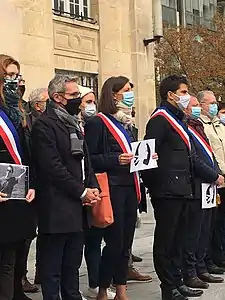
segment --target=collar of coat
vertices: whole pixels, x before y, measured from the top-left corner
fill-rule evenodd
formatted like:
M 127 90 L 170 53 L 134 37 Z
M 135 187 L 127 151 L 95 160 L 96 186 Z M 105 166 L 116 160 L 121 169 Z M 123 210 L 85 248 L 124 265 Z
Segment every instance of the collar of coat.
M 220 124 L 220 120 L 217 116 L 212 119 L 211 120 L 208 116 L 201 114 L 200 119 L 202 122 L 202 123 L 207 124 L 215 124 L 213 125 L 218 126 Z
M 178 108 L 170 103 L 171 102 L 166 101 L 162 101 L 160 106 L 162 107 L 166 107 L 175 117 L 181 121 L 185 121 L 186 119 L 185 114 Z

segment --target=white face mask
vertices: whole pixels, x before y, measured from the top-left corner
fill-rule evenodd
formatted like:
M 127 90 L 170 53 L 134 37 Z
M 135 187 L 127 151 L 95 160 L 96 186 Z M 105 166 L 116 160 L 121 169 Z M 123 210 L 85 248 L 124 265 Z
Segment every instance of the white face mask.
M 187 108 L 190 102 L 190 95 L 179 96 L 175 94 L 179 99 L 177 102 L 177 104 L 181 110 L 183 110 Z
M 84 111 L 82 113 L 83 116 L 89 118 L 95 115 L 96 113 L 96 105 L 93 103 L 89 104 L 88 103 L 85 107 Z

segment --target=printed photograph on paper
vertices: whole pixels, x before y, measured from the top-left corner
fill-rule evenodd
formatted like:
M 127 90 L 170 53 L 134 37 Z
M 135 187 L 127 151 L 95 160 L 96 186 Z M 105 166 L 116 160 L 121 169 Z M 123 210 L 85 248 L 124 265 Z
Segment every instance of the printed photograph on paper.
M 7 194 L 7 199 L 23 200 L 27 198 L 26 197 L 29 187 L 29 166 L 10 164 L 0 163 L 0 192 Z

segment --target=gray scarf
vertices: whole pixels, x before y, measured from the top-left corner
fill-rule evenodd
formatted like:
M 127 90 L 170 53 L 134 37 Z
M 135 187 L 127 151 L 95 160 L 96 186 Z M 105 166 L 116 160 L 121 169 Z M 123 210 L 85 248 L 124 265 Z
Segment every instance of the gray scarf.
M 48 103 L 53 107 L 54 111 L 62 123 L 67 127 L 68 127 L 70 135 L 71 149 L 72 155 L 81 156 L 82 159 L 84 155 L 83 146 L 83 137 L 79 124 L 79 120 L 78 116 L 74 115 L 75 116 L 70 115 L 64 108 L 55 104 L 53 100 Z

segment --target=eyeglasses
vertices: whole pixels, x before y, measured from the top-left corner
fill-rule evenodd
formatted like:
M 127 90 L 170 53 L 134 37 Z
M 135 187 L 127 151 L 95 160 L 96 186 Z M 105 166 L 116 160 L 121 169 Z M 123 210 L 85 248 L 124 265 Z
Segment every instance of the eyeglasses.
M 20 79 L 20 76 L 22 76 L 16 73 L 10 72 L 12 73 L 6 73 L 5 75 L 5 79 L 12 79 L 13 80 Z
M 72 94 L 68 93 L 57 92 L 60 94 L 61 94 L 62 97 L 66 100 L 71 100 L 67 98 L 62 95 L 62 94 L 72 96 L 70 97 L 76 98 L 80 98 L 81 97 L 81 93 L 80 92 L 76 92 Z

